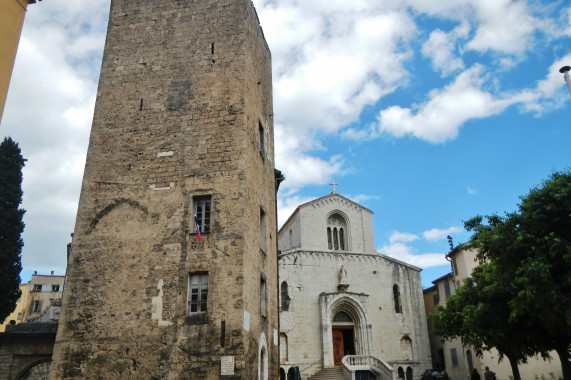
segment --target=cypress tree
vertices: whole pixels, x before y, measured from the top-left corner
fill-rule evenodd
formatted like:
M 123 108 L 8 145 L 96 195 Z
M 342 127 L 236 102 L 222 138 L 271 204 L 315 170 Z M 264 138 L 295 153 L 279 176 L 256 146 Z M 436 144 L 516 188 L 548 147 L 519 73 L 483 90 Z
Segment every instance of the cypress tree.
M 15 309 L 16 303 L 21 294 L 19 287 L 20 282 L 21 262 L 21 252 L 23 245 L 21 234 L 24 229 L 23 217 L 25 210 L 19 208 L 23 194 L 21 187 L 22 179 L 22 170 L 26 160 L 22 157 L 20 149 L 16 142 L 7 136 L 0 144 L 0 321 L 2 321 Z

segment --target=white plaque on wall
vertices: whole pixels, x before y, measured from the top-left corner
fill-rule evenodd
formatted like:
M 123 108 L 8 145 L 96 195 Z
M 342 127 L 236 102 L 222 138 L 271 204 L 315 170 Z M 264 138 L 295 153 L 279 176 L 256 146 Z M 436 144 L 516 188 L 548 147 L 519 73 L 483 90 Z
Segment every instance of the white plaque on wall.
M 248 312 L 246 311 L 244 311 L 244 327 L 243 327 L 245 331 L 250 331 L 250 316 Z
M 221 359 L 221 375 L 234 375 L 234 357 L 232 356 L 222 356 Z
M 273 331 L 273 341 L 274 345 L 278 345 L 278 332 L 275 328 Z

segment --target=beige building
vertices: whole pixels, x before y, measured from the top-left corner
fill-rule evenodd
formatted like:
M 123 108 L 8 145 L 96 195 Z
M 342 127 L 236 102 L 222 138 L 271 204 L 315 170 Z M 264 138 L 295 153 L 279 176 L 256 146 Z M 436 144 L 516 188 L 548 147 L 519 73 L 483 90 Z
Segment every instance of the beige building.
M 0 123 L 1 121 L 13 67 L 19 42 L 20 36 L 25 15 L 28 5 L 37 2 L 34 0 L 2 0 L 0 3 L 0 92 Z
M 111 8 L 97 96 L 59 324 L 49 379 L 128 379 L 273 380 L 279 377 L 276 218 L 276 173 L 274 169 L 272 78 L 270 53 L 251 0 L 151 1 L 113 0 Z
M 15 309 L 3 322 L 0 326 L 0 332 L 4 332 L 7 325 L 17 324 L 22 322 L 26 317 L 27 311 L 29 310 L 31 294 L 29 290 L 30 288 L 30 283 L 26 283 L 24 284 L 20 284 L 19 289 L 20 287 L 21 295 L 17 301 Z
M 4 332 L 7 324 L 17 324 L 25 321 L 30 318 L 38 316 L 49 307 L 52 301 L 57 300 L 61 300 L 65 277 L 52 274 L 44 275 L 33 274 L 31 280 L 27 283 L 19 285 L 22 294 L 18 301 L 15 309 L 6 319 L 0 327 L 0 332 Z
M 433 367 L 445 368 L 451 380 L 458 380 L 469 379 L 473 368 L 476 368 L 481 375 L 487 365 L 495 373 L 498 380 L 508 380 L 513 376 L 509 360 L 505 359 L 498 363 L 499 356 L 497 351 L 484 352 L 483 358 L 477 357 L 471 348 L 463 345 L 460 339 L 441 342 L 440 337 L 434 335 L 432 323 L 428 322 L 429 329 Z M 455 289 L 460 286 L 465 279 L 470 276 L 474 268 L 478 265 L 476 250 L 465 250 L 456 248 L 446 256 L 450 259 L 452 272 L 440 278 L 433 281 L 434 286 L 424 290 L 424 299 L 427 314 L 436 313 L 436 305 L 445 306 L 446 299 L 455 293 Z M 518 365 L 522 379 L 530 379 L 539 378 L 543 375 L 550 379 L 552 375 L 556 378 L 562 377 L 561 365 L 557 353 L 551 352 L 552 360 L 548 361 L 535 357 L 529 358 L 527 363 Z
M 43 275 L 33 274 L 31 280 L 29 289 L 30 293 L 28 307 L 24 320 L 26 319 L 37 316 L 49 307 L 52 301 L 61 300 L 65 281 L 65 276 L 54 275 L 52 271 L 50 275 Z
M 371 211 L 335 192 L 299 206 L 279 231 L 280 319 L 280 364 L 281 378 L 294 378 L 292 374 L 298 367 L 303 379 L 323 371 L 332 372 L 334 368 L 339 368 L 337 377 L 344 372 L 347 379 L 417 379 L 431 364 L 429 345 L 419 268 L 378 253 L 375 248 Z

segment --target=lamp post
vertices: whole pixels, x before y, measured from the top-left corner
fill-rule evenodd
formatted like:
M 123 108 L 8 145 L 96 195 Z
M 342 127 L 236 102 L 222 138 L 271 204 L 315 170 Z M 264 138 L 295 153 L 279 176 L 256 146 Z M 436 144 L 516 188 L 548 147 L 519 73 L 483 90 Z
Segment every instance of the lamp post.
M 570 69 L 571 71 L 571 66 L 564 66 L 560 68 L 559 72 L 563 74 L 564 74 L 564 78 L 566 82 L 570 96 L 571 94 L 571 77 L 569 73 Z

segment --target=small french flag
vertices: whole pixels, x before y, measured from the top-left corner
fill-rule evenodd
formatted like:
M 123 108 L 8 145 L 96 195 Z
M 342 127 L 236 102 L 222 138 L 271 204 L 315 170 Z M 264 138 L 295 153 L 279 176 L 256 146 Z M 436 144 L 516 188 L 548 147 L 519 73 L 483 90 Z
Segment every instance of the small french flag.
M 202 240 L 201 233 L 200 235 L 200 230 L 198 222 L 196 215 L 194 217 L 195 224 L 195 228 L 198 241 L 199 242 L 203 241 Z

